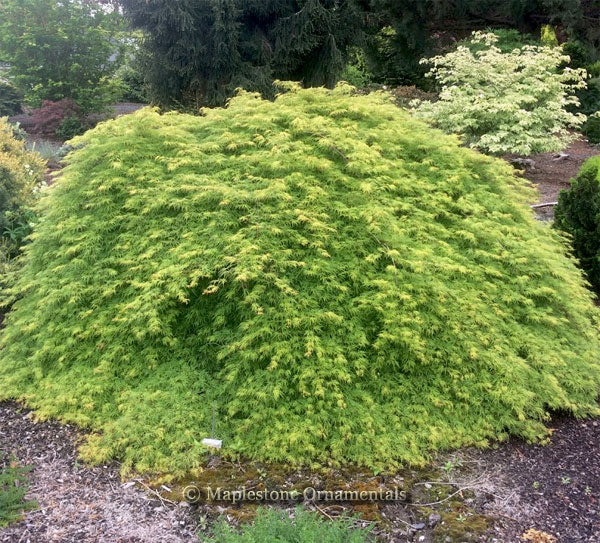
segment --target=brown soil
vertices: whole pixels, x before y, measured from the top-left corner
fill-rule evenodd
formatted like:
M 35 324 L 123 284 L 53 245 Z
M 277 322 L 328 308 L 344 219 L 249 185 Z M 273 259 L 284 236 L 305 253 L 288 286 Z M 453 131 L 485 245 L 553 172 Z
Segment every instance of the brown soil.
M 135 483 L 122 485 L 117 464 L 90 468 L 78 463 L 75 443 L 81 435 L 75 428 L 53 422 L 34 423 L 29 410 L 23 410 L 13 403 L 0 404 L 0 452 L 15 457 L 21 465 L 34 467 L 30 476 L 31 486 L 27 498 L 38 501 L 37 509 L 28 513 L 25 520 L 0 531 L 1 543 L 167 543 L 180 543 L 198 540 L 194 536 L 196 526 L 189 507 L 165 505 L 156 497 L 137 487 Z
M 498 468 L 497 481 L 504 485 L 503 492 L 511 498 L 505 501 L 495 501 L 490 507 L 490 514 L 505 514 L 504 521 L 503 542 L 519 541 L 518 536 L 531 528 L 554 535 L 559 543 L 600 543 L 600 420 L 579 421 L 567 418 L 563 418 L 552 423 L 553 433 L 551 442 L 548 446 L 528 445 L 518 440 L 514 440 L 491 451 L 483 451 L 477 454 L 478 461 Z
M 600 153 L 600 148 L 591 144 L 584 139 L 579 139 L 574 142 L 563 152 L 565 156 L 560 158 L 561 154 L 553 153 L 546 153 L 532 156 L 533 166 L 524 166 L 523 175 L 537 186 L 539 194 L 538 201 L 532 203 L 548 203 L 557 202 L 559 191 L 569 189 L 571 179 L 575 177 L 585 160 Z M 554 210 L 552 206 L 535 210 L 541 220 L 553 220 Z M 523 166 L 515 164 L 519 168 L 523 168 Z

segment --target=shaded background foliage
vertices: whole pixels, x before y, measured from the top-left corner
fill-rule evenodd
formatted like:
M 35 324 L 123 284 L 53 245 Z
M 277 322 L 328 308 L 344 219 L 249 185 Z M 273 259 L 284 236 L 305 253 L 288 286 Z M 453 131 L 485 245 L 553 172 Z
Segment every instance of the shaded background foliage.
M 600 157 L 593 157 L 584 164 L 577 177 L 572 182 L 570 191 L 561 191 L 555 217 L 555 227 L 568 233 L 572 236 L 573 244 L 573 251 L 593 288 L 597 294 L 600 294 Z
M 146 31 L 145 49 L 150 53 L 145 66 L 151 89 L 151 97 L 160 105 L 220 105 L 239 87 L 273 96 L 272 79 L 302 80 L 306 85 L 333 86 L 344 69 L 347 47 L 354 43 L 362 25 L 365 2 L 354 0 L 309 0 L 302 2 L 291 0 L 190 0 L 175 3 L 158 0 L 123 0 L 123 5 L 134 26 Z
M 510 1 L 482 0 L 372 0 L 370 4 L 370 24 L 368 28 L 370 35 L 367 45 L 373 72 L 378 81 L 395 84 L 411 84 L 422 79 L 423 68 L 419 66 L 419 59 L 433 54 L 476 30 L 488 28 L 512 28 L 524 33 L 538 33 L 543 24 L 552 24 L 561 28 L 563 41 L 568 38 L 579 38 L 595 51 L 598 47 L 599 16 L 597 3 L 577 0 L 514 0 Z
M 58 101 L 64 99 L 73 99 L 86 111 L 97 111 L 113 99 L 114 89 L 112 77 L 119 64 L 120 46 L 117 36 L 123 28 L 123 19 L 117 11 L 104 9 L 99 3 L 77 0 L 48 1 L 42 0 L 3 0 L 0 4 L 0 61 L 8 63 L 8 74 L 12 82 L 23 91 L 27 103 L 34 107 L 40 106 L 43 100 Z
M 417 85 L 428 88 L 419 59 L 446 51 L 475 30 L 505 28 L 538 35 L 542 24 L 555 25 L 560 42 L 569 41 L 574 62 L 586 66 L 599 59 L 600 33 L 600 7 L 590 0 L 302 0 L 69 0 L 6 0 L 0 7 L 0 62 L 10 63 L 11 81 L 24 93 L 26 102 L 37 107 L 44 100 L 74 99 L 84 111 L 99 108 L 119 95 L 126 100 L 151 101 L 164 107 L 190 108 L 221 105 L 240 87 L 274 97 L 274 79 L 301 81 L 307 86 L 333 86 L 341 78 L 390 85 Z M 142 46 L 138 48 L 138 33 L 127 27 L 127 23 L 142 33 Z M 593 99 L 594 112 L 599 100 Z M 128 66 L 119 71 L 122 61 Z
M 516 0 L 508 2 L 496 0 L 424 0 L 186 0 L 177 3 L 163 0 L 121 0 L 124 11 L 134 26 L 147 32 L 144 46 L 148 54 L 144 68 L 151 88 L 151 99 L 163 106 L 222 105 L 238 86 L 272 96 L 274 79 L 302 81 L 307 86 L 333 86 L 339 79 L 357 46 L 363 50 L 374 82 L 390 84 L 422 84 L 423 69 L 419 64 L 419 59 L 446 47 L 469 34 L 473 30 L 487 28 L 514 28 L 520 31 L 537 33 L 542 25 L 550 23 L 559 27 L 562 40 L 578 39 L 584 48 L 586 57 L 597 55 L 600 33 L 598 29 L 599 16 L 597 3 L 578 0 Z

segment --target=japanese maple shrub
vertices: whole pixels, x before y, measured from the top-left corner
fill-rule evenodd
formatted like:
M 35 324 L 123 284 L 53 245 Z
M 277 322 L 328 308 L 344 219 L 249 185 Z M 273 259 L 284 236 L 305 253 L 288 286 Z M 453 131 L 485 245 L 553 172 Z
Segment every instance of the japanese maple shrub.
M 435 450 L 481 444 L 513 434 L 532 439 L 545 438 L 549 409 L 563 409 L 582 417 L 596 412 L 600 378 L 597 313 L 583 279 L 558 232 L 536 222 L 527 203 L 535 197 L 505 162 L 478 154 L 398 108 L 387 95 L 354 96 L 351 87 L 302 90 L 292 86 L 273 102 L 242 92 L 224 109 L 210 109 L 197 116 L 146 109 L 102 124 L 75 140 L 65 171 L 42 202 L 42 217 L 25 254 L 23 269 L 8 292 L 16 301 L 0 340 L 0 398 L 21 398 L 42 416 L 55 416 L 95 430 L 81 450 L 89 461 L 120 457 L 125 468 L 181 474 L 203 465 L 215 407 L 215 437 L 223 440 L 225 455 L 301 464 L 355 464 L 383 468 L 426 461 Z
M 470 43 L 458 47 L 455 51 L 422 61 L 432 66 L 428 75 L 434 78 L 440 89 L 439 100 L 417 103 L 416 114 L 447 132 L 458 134 L 468 146 L 489 154 L 499 155 L 510 153 L 525 155 L 562 149 L 577 136 L 572 129 L 577 128 L 585 121 L 585 115 L 570 112 L 570 107 L 579 105 L 579 101 L 575 94 L 576 90 L 585 88 L 586 70 L 563 67 L 570 60 L 560 47 L 524 45 L 511 51 L 503 51 L 496 45 L 500 37 L 493 33 L 474 32 Z
M 72 99 L 63 99 L 56 102 L 45 100 L 40 108 L 33 110 L 32 114 L 33 120 L 33 133 L 41 136 L 66 140 L 84 131 L 85 129 L 86 121 L 81 109 Z

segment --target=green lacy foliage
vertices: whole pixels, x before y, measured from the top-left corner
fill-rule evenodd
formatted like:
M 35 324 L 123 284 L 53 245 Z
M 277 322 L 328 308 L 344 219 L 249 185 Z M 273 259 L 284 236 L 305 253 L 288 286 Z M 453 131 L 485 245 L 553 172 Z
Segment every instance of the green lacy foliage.
M 579 127 L 585 120 L 585 116 L 568 111 L 568 105 L 578 106 L 579 102 L 573 94 L 576 90 L 585 87 L 585 71 L 571 68 L 558 69 L 570 59 L 558 48 L 529 46 L 503 53 L 496 45 L 499 38 L 495 34 L 475 32 L 471 41 L 486 47 L 474 53 L 468 46 L 461 46 L 451 53 L 422 61 L 433 66 L 428 76 L 435 78 L 441 89 L 438 101 L 418 103 L 417 114 L 445 131 L 457 134 L 471 147 L 490 154 L 513 153 L 526 156 L 535 153 L 560 150 L 577 137 L 571 129 Z
M 595 157 L 586 161 L 578 175 L 573 181 L 569 191 L 561 191 L 555 215 L 555 226 L 568 233 L 572 236 L 573 251 L 580 263 L 596 293 L 600 294 L 600 161 L 600 157 Z
M 17 299 L 0 341 L 0 398 L 20 397 L 44 416 L 54 416 L 99 430 L 82 449 L 86 459 L 97 461 L 119 456 L 127 468 L 180 474 L 203 464 L 207 451 L 200 441 L 211 434 L 212 406 L 216 407 L 216 437 L 224 440 L 223 454 L 299 464 L 357 464 L 382 468 L 426 461 L 435 450 L 485 443 L 514 433 L 532 439 L 545 437 L 548 409 L 564 409 L 579 415 L 599 412 L 595 401 L 600 385 L 597 309 L 558 233 L 537 222 L 526 203 L 535 197 L 506 163 L 461 147 L 457 139 L 432 129 L 395 106 L 388 95 L 353 96 L 353 87 L 302 90 L 293 87 L 273 103 L 243 92 L 225 109 L 206 110 L 203 117 L 145 109 L 102 124 L 76 139 L 64 173 L 42 201 L 43 215 L 26 251 L 24 267 L 8 295 Z
M 66 98 L 76 101 L 85 111 L 99 111 L 114 98 L 115 88 L 112 76 L 119 65 L 119 35 L 123 28 L 122 19 L 118 12 L 96 2 L 72 0 L 3 0 L 0 4 L 0 58 L 9 64 L 9 74 L 17 86 L 24 91 L 27 102 L 34 107 L 39 107 L 43 100 L 59 101 Z
M 0 79 L 0 117 L 5 116 L 10 116 L 18 114 L 22 112 L 22 100 L 23 98 L 20 92 L 12 85 Z
M 33 509 L 38 505 L 34 502 L 26 502 L 24 498 L 29 486 L 26 474 L 32 469 L 20 467 L 13 461 L 8 461 L 4 455 L 0 452 L 0 528 L 5 527 L 14 522 L 19 521 L 22 517 L 23 512 Z
M 372 541 L 368 531 L 352 528 L 352 522 L 348 520 L 325 521 L 316 514 L 297 509 L 292 519 L 284 512 L 280 512 L 270 509 L 259 509 L 257 517 L 253 524 L 244 526 L 239 533 L 226 522 L 222 521 L 216 528 L 214 537 L 206 541 L 206 543 L 273 543 L 277 542 L 294 543 L 365 543 Z

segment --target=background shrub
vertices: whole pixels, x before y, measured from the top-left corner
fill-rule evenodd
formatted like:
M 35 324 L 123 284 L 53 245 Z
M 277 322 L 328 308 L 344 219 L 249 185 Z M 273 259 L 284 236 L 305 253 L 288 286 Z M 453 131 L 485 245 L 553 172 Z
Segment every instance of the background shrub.
M 144 75 L 141 67 L 136 64 L 126 64 L 116 73 L 120 86 L 120 100 L 125 102 L 142 103 L 149 103 L 149 98 Z
M 548 409 L 566 409 L 580 416 L 598 412 L 596 400 L 600 384 L 600 349 L 592 297 L 557 232 L 536 222 L 527 203 L 536 197 L 507 163 L 475 153 L 397 107 L 387 93 L 356 96 L 353 87 L 302 90 L 284 83 L 290 90 L 272 102 L 244 92 L 225 109 L 207 109 L 202 117 L 147 109 L 103 123 L 74 140 L 63 174 L 40 204 L 43 213 L 8 296 L 16 300 L 0 339 L 0 398 L 23 397 L 43 415 L 55 416 L 95 429 L 81 451 L 88 460 L 122 459 L 124 469 L 182 474 L 203 464 L 207 450 L 200 442 L 211 433 L 212 405 L 216 407 L 216 436 L 224 440 L 223 454 L 294 464 L 355 464 L 383 468 L 426 461 L 435 450 L 480 444 L 515 433 L 530 439 L 545 438 Z
M 589 52 L 586 46 L 581 42 L 577 40 L 569 40 L 562 45 L 563 51 L 565 55 L 569 56 L 569 64 L 573 69 L 585 68 L 589 60 Z
M 43 173 L 45 169 L 45 163 L 38 154 L 28 151 L 25 147 L 25 141 L 15 138 L 14 127 L 4 119 L 0 118 L 0 293 L 9 285 L 9 277 L 17 268 L 16 258 L 19 254 L 27 236 L 31 233 L 35 217 L 33 206 L 43 179 Z M 10 301 L 6 302 L 0 310 L 0 321 Z
M 588 118 L 582 129 L 583 133 L 590 143 L 596 144 L 600 144 L 600 114 L 597 113 L 588 117 Z
M 521 49 L 526 46 L 537 46 L 544 45 L 541 40 L 530 34 L 524 34 L 515 29 L 506 28 L 504 29 L 486 29 L 483 34 L 492 34 L 495 36 L 494 45 L 503 53 L 510 53 L 517 49 Z M 473 35 L 471 35 L 458 43 L 458 46 L 463 46 L 468 48 L 473 54 L 485 51 L 489 48 L 489 42 L 481 39 L 473 40 Z
M 577 94 L 580 104 L 572 107 L 571 110 L 583 113 L 585 116 L 590 115 L 600 110 L 600 78 L 589 78 L 587 81 L 587 86 L 585 89 L 581 89 Z
M 36 135 L 53 138 L 68 139 L 74 135 L 83 131 L 84 121 L 81 108 L 72 99 L 64 99 L 57 102 L 49 101 L 44 101 L 41 108 L 32 111 L 32 120 L 33 124 L 32 133 Z
M 418 105 L 416 114 L 447 132 L 458 134 L 469 146 L 490 154 L 503 154 L 512 153 L 521 155 L 560 150 L 577 137 L 571 130 L 580 126 L 585 120 L 585 116 L 568 111 L 568 105 L 578 106 L 580 101 L 572 94 L 578 89 L 585 87 L 585 70 L 558 69 L 569 60 L 559 48 L 524 46 L 511 52 L 502 52 L 496 45 L 499 38 L 494 34 L 474 33 L 472 41 L 484 48 L 473 53 L 468 46 L 460 46 L 453 52 L 424 61 L 432 66 L 429 76 L 435 78 L 440 87 L 440 97 L 436 102 L 423 102 Z
M 373 76 L 370 72 L 364 52 L 358 48 L 352 48 L 349 54 L 349 60 L 344 71 L 341 76 L 341 79 L 358 88 L 364 88 L 373 83 Z
M 588 279 L 596 293 L 600 295 L 600 157 L 593 157 L 584 164 L 576 179 L 572 181 L 571 188 L 566 191 L 561 191 L 555 213 L 555 226 L 571 235 L 572 239 L 573 251 L 586 274 Z
M 286 512 L 276 511 L 272 509 L 259 509 L 256 520 L 252 524 L 244 526 L 238 531 L 223 520 L 217 527 L 214 537 L 206 541 L 206 543 L 273 543 L 277 542 L 288 543 L 366 543 L 373 540 L 369 537 L 369 531 L 352 528 L 352 521 L 338 520 L 326 522 L 316 514 L 297 509 L 292 519 Z
M 111 9 L 109 2 L 69 0 L 3 0 L 0 6 L 0 58 L 9 64 L 9 77 L 23 91 L 28 105 L 35 108 L 40 107 L 44 100 L 57 101 L 68 99 L 74 100 L 85 112 L 98 111 L 114 99 L 116 88 L 113 76 L 120 64 L 122 47 L 120 37 L 124 29 L 122 17 L 116 9 Z
M 22 112 L 22 95 L 13 85 L 0 79 L 0 117 L 16 115 Z
M 592 78 L 596 78 L 600 77 L 600 61 L 596 61 L 586 66 L 586 69 L 588 73 Z
M 84 120 L 80 117 L 76 116 L 70 116 L 63 119 L 56 131 L 56 135 L 61 141 L 65 141 L 69 140 L 78 135 L 82 134 L 86 129 L 86 124 Z
M 27 150 L 24 142 L 15 138 L 11 127 L 5 119 L 0 119 L 0 236 L 4 241 L 4 251 L 13 256 L 18 250 L 26 236 L 30 233 L 31 209 L 35 196 L 36 189 L 42 182 L 45 164 L 38 155 Z

